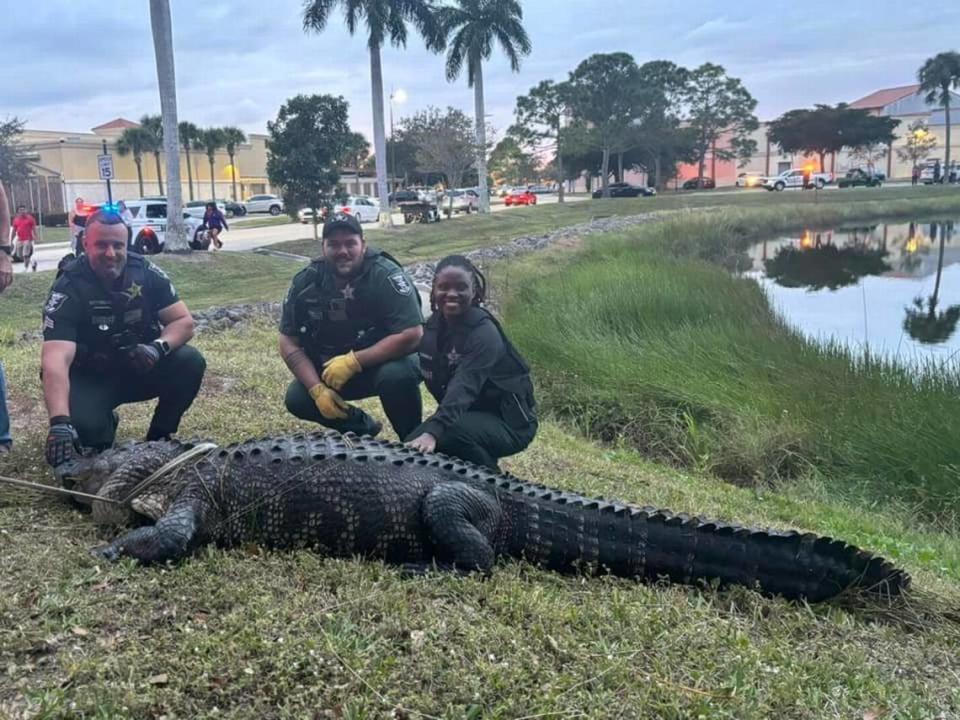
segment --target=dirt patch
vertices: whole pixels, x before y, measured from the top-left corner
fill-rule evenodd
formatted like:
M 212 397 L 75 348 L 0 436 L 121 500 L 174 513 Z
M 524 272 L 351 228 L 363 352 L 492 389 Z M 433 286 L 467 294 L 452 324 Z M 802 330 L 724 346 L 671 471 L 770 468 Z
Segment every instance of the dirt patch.
M 47 414 L 42 402 L 31 397 L 22 391 L 18 391 L 8 385 L 7 390 L 7 404 L 11 423 L 12 433 L 15 438 L 38 428 L 45 428 L 47 424 Z
M 232 391 L 238 383 L 237 379 L 230 376 L 212 372 L 208 369 L 204 376 L 201 388 L 201 393 L 206 396 L 209 395 L 223 395 Z

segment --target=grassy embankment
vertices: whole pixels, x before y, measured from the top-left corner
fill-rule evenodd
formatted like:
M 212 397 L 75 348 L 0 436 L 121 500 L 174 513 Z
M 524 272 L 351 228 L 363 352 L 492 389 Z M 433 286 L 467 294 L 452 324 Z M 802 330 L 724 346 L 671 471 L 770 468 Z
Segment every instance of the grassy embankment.
M 899 502 L 956 530 L 960 516 L 960 376 L 955 369 L 930 368 L 918 377 L 899 367 L 871 358 L 857 359 L 841 348 L 812 345 L 777 319 L 756 283 L 734 278 L 717 265 L 733 265 L 752 240 L 804 225 L 828 226 L 865 217 L 871 203 L 858 205 L 731 210 L 679 218 L 590 241 L 585 251 L 564 259 L 544 278 L 544 263 L 528 257 L 525 272 L 512 265 L 510 283 L 516 289 L 508 309 L 511 331 L 536 368 L 546 409 L 571 420 L 589 436 L 625 440 L 653 458 L 708 472 L 745 485 L 815 473 L 828 488 L 857 495 L 872 503 Z M 945 216 L 960 211 L 960 196 L 886 210 Z
M 871 512 L 807 478 L 769 493 L 764 487 L 736 487 L 696 472 L 651 463 L 628 446 L 597 447 L 548 420 L 530 450 L 505 463 L 517 475 L 549 484 L 755 524 L 792 525 L 842 537 L 896 557 L 913 575 L 921 596 L 893 610 L 830 605 L 812 607 L 770 599 L 740 589 L 724 592 L 677 587 L 652 587 L 619 580 L 564 578 L 513 562 L 497 568 L 489 581 L 436 576 L 409 580 L 377 563 L 323 560 L 312 554 L 206 550 L 176 567 L 103 566 L 85 552 L 106 536 L 59 500 L 0 487 L 0 717 L 344 717 L 515 718 L 537 716 L 616 718 L 944 718 L 960 713 L 958 627 L 942 612 L 960 599 L 960 541 L 912 524 L 890 509 Z M 284 413 L 281 397 L 288 374 L 275 352 L 275 330 L 266 324 L 197 338 L 208 360 L 208 378 L 181 431 L 225 441 L 307 427 Z M 279 294 L 299 264 L 226 255 L 160 259 L 191 306 Z M 42 462 L 44 421 L 37 378 L 38 343 L 0 343 L 10 382 L 17 446 L 0 473 L 38 481 L 47 478 Z M 35 328 L 39 282 L 23 277 L 3 319 Z M 122 407 L 121 438 L 144 433 L 150 407 Z M 574 267 L 562 252 L 534 262 L 540 271 Z M 513 335 L 523 335 L 524 316 L 511 304 L 508 320 Z M 554 386 L 541 386 L 541 400 L 552 404 Z M 525 272 L 511 269 L 511 289 Z

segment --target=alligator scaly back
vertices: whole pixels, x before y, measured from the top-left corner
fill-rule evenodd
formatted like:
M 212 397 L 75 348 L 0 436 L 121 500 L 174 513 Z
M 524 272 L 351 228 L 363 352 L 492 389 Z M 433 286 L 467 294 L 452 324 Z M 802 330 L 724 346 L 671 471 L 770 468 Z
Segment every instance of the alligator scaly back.
M 426 569 L 433 563 L 453 569 L 489 571 L 497 557 L 510 556 L 561 572 L 607 573 L 624 577 L 690 583 L 717 581 L 722 585 L 741 584 L 771 594 L 819 601 L 857 587 L 891 597 L 909 586 L 909 576 L 883 559 L 837 540 L 807 533 L 754 529 L 614 501 L 595 499 L 527 482 L 439 454 L 422 454 L 400 444 L 328 431 L 244 441 L 190 462 L 164 481 L 165 493 L 154 493 L 153 516 L 163 513 L 154 527 L 136 529 L 100 551 L 107 559 L 126 554 L 145 562 L 179 559 L 206 542 L 228 547 L 254 541 L 273 547 L 309 547 L 328 555 L 369 557 Z M 135 452 L 105 479 L 114 498 L 182 450 L 143 442 L 142 462 Z

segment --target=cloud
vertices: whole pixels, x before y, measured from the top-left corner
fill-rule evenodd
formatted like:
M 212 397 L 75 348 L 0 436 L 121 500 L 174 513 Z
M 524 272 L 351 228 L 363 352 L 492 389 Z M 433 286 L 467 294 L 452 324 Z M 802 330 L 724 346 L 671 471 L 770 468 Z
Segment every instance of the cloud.
M 484 67 L 486 110 L 493 125 L 502 131 L 511 123 L 516 98 L 544 79 L 563 80 L 580 61 L 597 52 L 629 51 L 640 62 L 666 58 L 688 67 L 714 61 L 742 80 L 758 101 L 758 115 L 768 119 L 792 107 L 854 99 L 881 87 L 909 83 L 925 56 L 956 46 L 955 28 L 960 27 L 960 4 L 939 4 L 935 13 L 906 13 L 900 0 L 808 0 L 804 2 L 732 4 L 727 0 L 699 0 L 682 6 L 621 0 L 588 5 L 567 0 L 523 0 L 524 22 L 534 48 L 516 75 L 498 50 Z M 343 95 L 349 103 L 353 127 L 372 137 L 369 59 L 363 29 L 350 37 L 338 6 L 324 32 L 307 34 L 302 29 L 301 0 L 204 0 L 171 0 L 180 117 L 203 125 L 234 124 L 249 132 L 263 132 L 284 101 L 300 92 Z M 0 115 L 17 115 L 36 128 L 82 131 L 120 115 L 135 119 L 160 108 L 147 2 L 45 0 L 31 3 L 6 3 L 3 27 L 17 29 L 4 35 L 4 58 L 0 66 Z M 473 92 L 462 77 L 452 84 L 445 80 L 443 57 L 426 52 L 420 39 L 411 33 L 406 50 L 387 47 L 382 50 L 385 96 L 392 87 L 404 87 L 410 100 L 394 110 L 394 122 L 429 106 L 453 105 L 473 115 Z

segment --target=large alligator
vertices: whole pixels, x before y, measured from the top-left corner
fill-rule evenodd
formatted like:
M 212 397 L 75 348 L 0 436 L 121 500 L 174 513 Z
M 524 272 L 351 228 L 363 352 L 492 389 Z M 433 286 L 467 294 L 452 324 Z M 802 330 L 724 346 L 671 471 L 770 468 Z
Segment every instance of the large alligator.
M 104 524 L 126 523 L 138 514 L 155 523 L 133 529 L 95 552 L 111 561 L 126 555 L 146 563 L 181 559 L 206 543 L 229 547 L 252 542 L 275 548 L 309 547 L 329 556 L 376 558 L 420 572 L 435 567 L 465 572 L 490 570 L 498 557 L 522 558 L 548 569 L 687 583 L 716 580 L 722 585 L 739 584 L 787 597 L 821 601 L 853 587 L 893 596 L 909 586 L 910 577 L 883 559 L 840 541 L 807 533 L 752 529 L 548 488 L 441 455 L 423 454 L 395 443 L 328 431 L 250 440 L 198 455 L 143 489 L 144 479 L 194 446 L 176 441 L 129 443 L 92 459 L 76 460 L 66 477 L 80 490 L 105 498 L 93 502 L 94 519 Z

